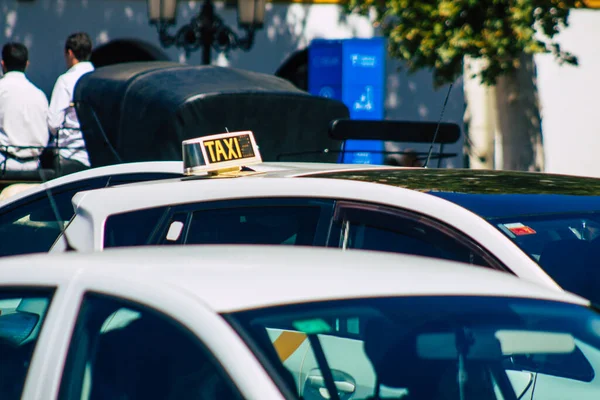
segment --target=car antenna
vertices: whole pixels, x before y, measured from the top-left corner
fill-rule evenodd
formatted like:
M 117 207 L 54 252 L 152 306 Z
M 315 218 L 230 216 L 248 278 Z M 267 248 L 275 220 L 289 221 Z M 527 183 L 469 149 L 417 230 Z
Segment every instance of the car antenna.
M 436 141 L 439 130 L 447 103 L 449 98 L 449 96 L 453 86 L 453 83 L 450 83 L 446 96 L 436 128 L 433 139 L 431 143 L 427 158 L 424 164 L 423 168 L 427 168 L 427 166 L 430 160 L 435 142 Z
M 41 165 L 39 165 L 38 170 L 44 189 L 48 198 L 57 223 L 60 229 L 60 233 L 63 234 L 66 246 L 65 251 L 74 251 L 76 250 L 70 243 L 66 234 L 64 234 L 65 230 L 65 226 L 60 217 L 59 211 L 51 191 L 47 184 L 47 179 L 45 174 Z

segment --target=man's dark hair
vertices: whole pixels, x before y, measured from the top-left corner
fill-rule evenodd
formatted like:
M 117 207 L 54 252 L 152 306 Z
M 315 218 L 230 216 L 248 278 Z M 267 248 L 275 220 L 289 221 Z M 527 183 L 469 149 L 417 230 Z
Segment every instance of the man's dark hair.
M 83 32 L 78 32 L 70 35 L 67 39 L 65 45 L 65 52 L 71 50 L 77 60 L 82 61 L 89 61 L 91 57 L 92 53 L 92 42 L 90 37 L 87 33 Z
M 24 72 L 26 68 L 28 60 L 28 51 L 25 45 L 18 43 L 12 42 L 4 45 L 2 51 L 2 59 L 6 68 L 8 72 L 13 71 L 17 71 Z

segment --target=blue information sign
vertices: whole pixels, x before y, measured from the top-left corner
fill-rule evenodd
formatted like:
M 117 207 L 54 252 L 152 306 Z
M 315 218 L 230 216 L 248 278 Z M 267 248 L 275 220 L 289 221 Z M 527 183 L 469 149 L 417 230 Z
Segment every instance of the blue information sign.
M 308 88 L 310 93 L 319 96 L 331 98 L 342 101 L 342 41 L 338 40 L 323 40 L 317 39 L 312 42 L 309 48 L 309 63 Z
M 350 110 L 350 117 L 354 119 L 363 119 L 380 120 L 384 118 L 385 75 L 385 43 L 383 38 L 367 39 L 327 40 L 318 39 L 311 42 L 309 49 L 309 92 L 315 95 L 333 98 L 342 101 Z M 383 164 L 384 156 L 379 152 L 383 150 L 383 142 L 368 140 L 350 140 L 345 142 L 344 149 L 348 151 L 340 161 L 348 163 Z M 378 152 L 371 154 L 369 150 Z

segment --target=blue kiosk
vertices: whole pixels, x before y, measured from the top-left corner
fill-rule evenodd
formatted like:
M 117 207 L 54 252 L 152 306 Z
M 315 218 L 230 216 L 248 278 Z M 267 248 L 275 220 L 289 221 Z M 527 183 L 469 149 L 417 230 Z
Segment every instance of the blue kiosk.
M 311 94 L 331 98 L 342 101 L 350 110 L 351 119 L 372 120 L 384 120 L 385 81 L 386 77 L 385 68 L 386 51 L 384 38 L 373 38 L 371 39 L 355 39 L 333 40 L 317 39 L 312 41 L 308 50 L 309 63 L 308 74 L 308 89 Z M 345 163 L 384 164 L 384 146 L 382 141 L 370 140 L 347 140 L 344 145 L 344 152 L 339 162 Z

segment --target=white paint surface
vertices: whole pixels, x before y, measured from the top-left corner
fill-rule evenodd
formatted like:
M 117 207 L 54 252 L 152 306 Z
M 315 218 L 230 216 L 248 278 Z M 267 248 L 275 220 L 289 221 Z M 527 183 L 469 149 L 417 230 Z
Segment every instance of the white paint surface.
M 598 122 L 600 83 L 600 48 L 597 41 L 600 36 L 600 10 L 573 10 L 570 17 L 570 27 L 557 36 L 562 49 L 573 53 L 579 57 L 579 67 L 564 65 L 558 65 L 550 55 L 537 56 L 536 60 L 538 71 L 538 87 L 542 108 L 542 123 L 546 161 L 546 172 L 552 172 L 600 177 L 600 164 L 598 154 L 600 147 L 600 126 Z

